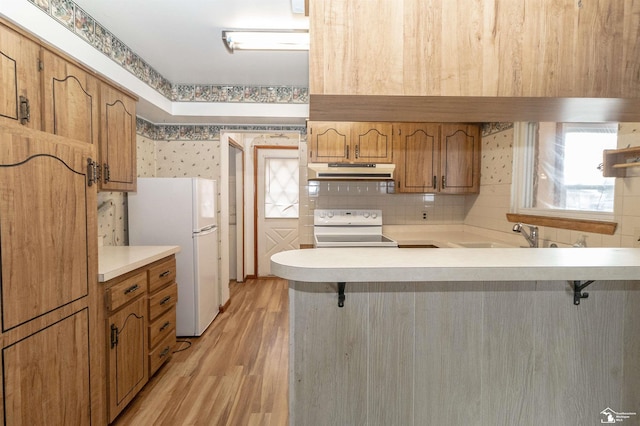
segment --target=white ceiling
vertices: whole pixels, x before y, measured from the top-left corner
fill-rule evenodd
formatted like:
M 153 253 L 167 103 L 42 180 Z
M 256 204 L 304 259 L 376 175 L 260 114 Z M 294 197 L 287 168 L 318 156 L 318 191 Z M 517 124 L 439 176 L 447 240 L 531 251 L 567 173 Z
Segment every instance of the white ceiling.
M 173 83 L 231 85 L 308 86 L 308 52 L 292 51 L 277 52 L 241 51 L 230 53 L 223 44 L 221 34 L 223 29 L 308 29 L 308 16 L 292 13 L 292 0 L 191 0 L 179 2 L 175 0 L 73 0 L 76 4 L 100 23 L 163 76 Z

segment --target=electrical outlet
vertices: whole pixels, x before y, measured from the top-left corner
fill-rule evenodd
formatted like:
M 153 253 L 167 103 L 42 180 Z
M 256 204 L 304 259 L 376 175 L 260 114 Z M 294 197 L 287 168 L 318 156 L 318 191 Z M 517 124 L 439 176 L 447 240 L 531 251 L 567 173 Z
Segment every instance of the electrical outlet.
M 427 211 L 423 211 L 421 214 L 422 221 L 423 220 L 427 220 L 428 215 Z
M 633 237 L 634 240 L 633 245 L 634 248 L 640 248 L 640 228 L 634 228 L 634 232 Z

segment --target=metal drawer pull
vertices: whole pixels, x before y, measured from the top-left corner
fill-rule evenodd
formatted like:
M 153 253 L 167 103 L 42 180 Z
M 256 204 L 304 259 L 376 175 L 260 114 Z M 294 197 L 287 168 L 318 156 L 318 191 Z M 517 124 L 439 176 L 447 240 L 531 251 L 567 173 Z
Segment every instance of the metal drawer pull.
M 168 321 L 166 322 L 160 327 L 159 331 L 161 332 L 168 328 L 171 324 L 172 323 Z
M 141 287 L 137 284 L 134 285 L 128 288 L 124 291 L 124 294 L 129 294 L 134 292 L 138 290 Z
M 165 304 L 170 301 L 172 297 L 171 296 L 167 296 L 165 297 L 160 301 L 159 305 L 161 305 L 161 306 Z
M 170 346 L 167 346 L 159 355 L 160 358 L 162 358 L 168 355 L 170 351 Z
M 168 270 L 164 272 L 159 275 L 160 278 L 163 278 L 169 276 L 171 272 L 172 271 Z

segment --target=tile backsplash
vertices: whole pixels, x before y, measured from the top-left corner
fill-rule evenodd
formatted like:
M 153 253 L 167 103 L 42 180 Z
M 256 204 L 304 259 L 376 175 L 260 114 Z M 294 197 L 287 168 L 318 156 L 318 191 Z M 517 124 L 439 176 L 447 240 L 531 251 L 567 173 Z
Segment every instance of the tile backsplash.
M 417 194 L 403 194 L 393 193 L 393 182 L 343 181 L 318 181 L 306 182 L 306 170 L 302 170 L 300 206 L 301 235 L 299 235 L 300 244 L 313 244 L 313 216 L 315 208 L 328 209 L 335 208 L 345 209 L 349 208 L 358 209 L 381 209 L 384 225 L 414 225 L 462 224 L 465 217 L 465 196 L 459 195 Z M 422 217 L 426 213 L 426 220 Z

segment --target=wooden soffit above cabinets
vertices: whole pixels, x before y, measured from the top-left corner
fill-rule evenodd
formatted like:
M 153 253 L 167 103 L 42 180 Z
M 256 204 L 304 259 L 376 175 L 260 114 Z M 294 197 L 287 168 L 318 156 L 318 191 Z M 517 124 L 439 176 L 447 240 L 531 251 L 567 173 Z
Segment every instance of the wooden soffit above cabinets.
M 640 98 L 553 98 L 531 97 L 483 97 L 421 96 L 336 95 L 312 95 L 310 96 L 309 117 L 311 121 L 384 121 L 447 122 L 505 122 L 528 121 L 591 122 L 640 122 Z
M 523 1 L 433 0 L 428 2 L 417 0 L 324 0 L 310 2 L 310 36 L 309 67 L 310 119 L 316 121 L 412 121 L 457 122 L 567 121 L 600 122 L 605 121 L 640 122 L 640 43 L 638 38 L 640 2 L 613 0 L 582 1 L 534 0 Z

